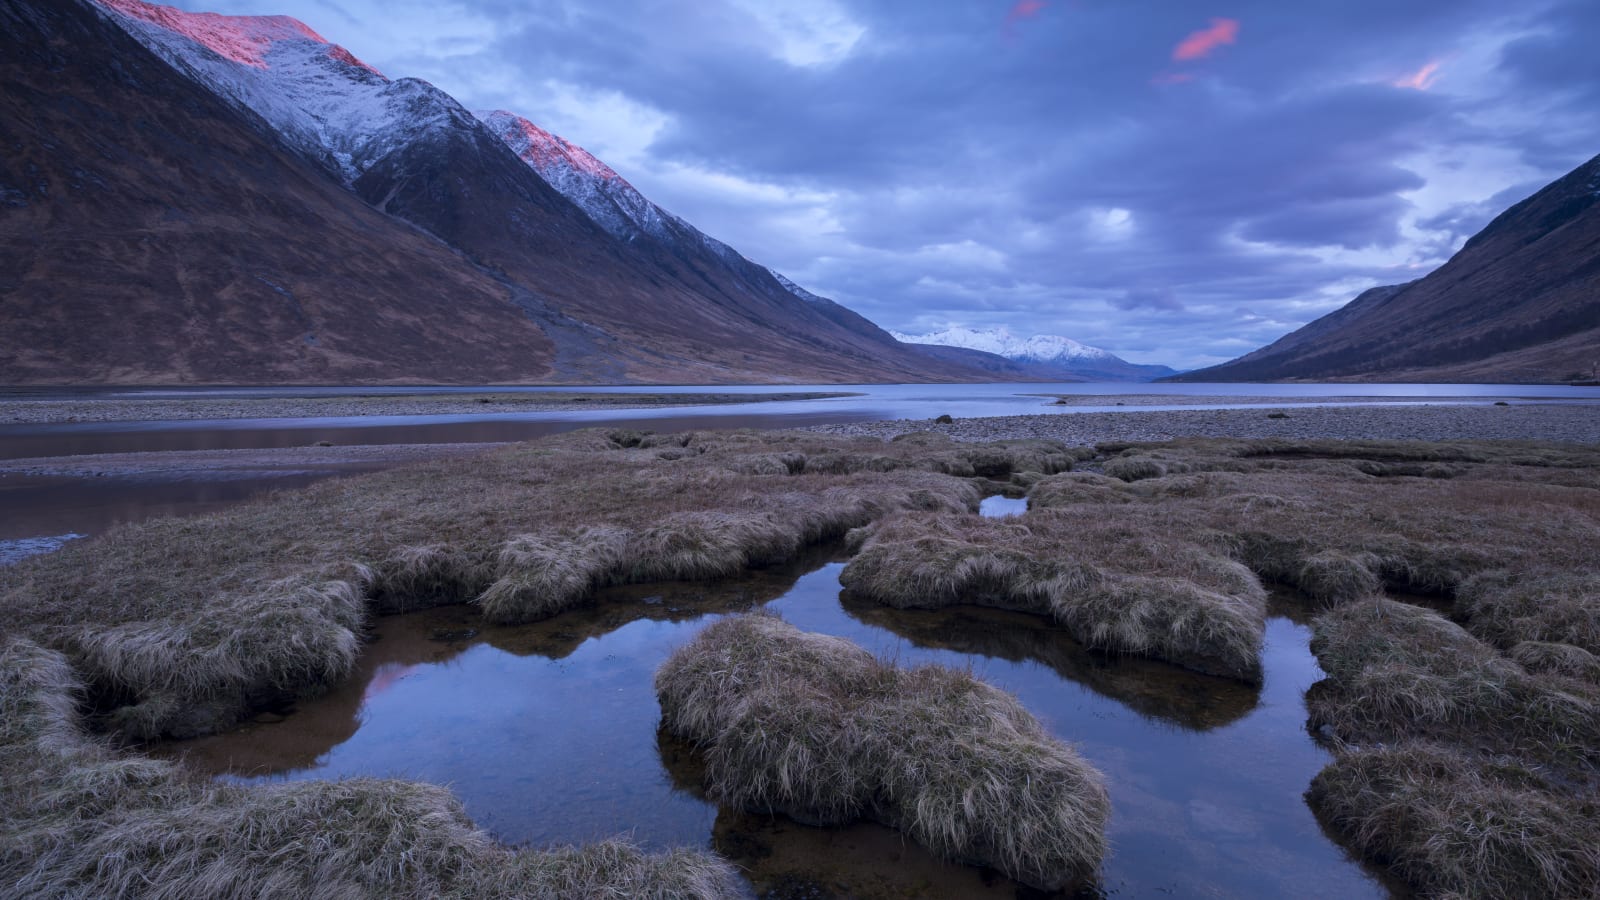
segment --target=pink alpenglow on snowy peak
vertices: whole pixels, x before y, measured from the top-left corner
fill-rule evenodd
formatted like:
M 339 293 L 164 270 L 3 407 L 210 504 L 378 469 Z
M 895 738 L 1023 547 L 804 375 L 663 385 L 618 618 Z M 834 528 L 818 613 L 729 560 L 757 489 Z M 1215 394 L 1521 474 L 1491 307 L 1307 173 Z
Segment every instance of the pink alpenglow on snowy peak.
M 526 162 L 540 172 L 553 171 L 563 168 L 575 169 L 591 177 L 609 181 L 624 181 L 614 170 L 583 148 L 545 130 L 526 119 L 502 109 L 478 116 L 488 125 Z
M 477 113 L 478 119 L 548 183 L 614 236 L 628 239 L 637 231 L 664 238 L 670 230 L 669 222 L 677 221 L 686 231 L 693 229 L 647 199 L 610 167 L 583 148 L 513 113 L 499 110 Z M 693 231 L 697 238 L 719 254 L 728 249 L 719 242 Z
M 360 67 L 380 76 L 378 71 L 355 57 L 343 48 L 331 44 L 302 22 L 289 16 L 230 16 L 209 12 L 193 13 L 136 0 L 95 0 L 103 7 L 183 35 L 234 62 L 263 69 L 270 68 L 267 56 L 275 43 L 286 41 L 310 41 L 329 46 L 329 55 L 347 64 Z

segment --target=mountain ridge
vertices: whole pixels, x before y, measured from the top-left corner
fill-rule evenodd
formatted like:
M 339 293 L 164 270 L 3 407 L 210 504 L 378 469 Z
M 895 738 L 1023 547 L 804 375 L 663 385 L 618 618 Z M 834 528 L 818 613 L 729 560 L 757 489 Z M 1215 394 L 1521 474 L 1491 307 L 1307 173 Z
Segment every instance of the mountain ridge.
M 1171 367 L 1130 363 L 1101 348 L 1095 347 L 1058 335 L 1033 335 L 1026 338 L 1014 337 L 1007 328 L 979 329 L 952 326 L 941 331 L 918 335 L 891 332 L 897 340 L 921 346 L 932 346 L 993 354 L 1016 363 L 1020 367 L 1012 374 L 1033 378 L 1065 377 L 1074 380 L 1148 381 L 1175 372 Z M 939 351 L 951 359 L 966 359 L 970 364 L 980 362 L 970 357 Z M 990 363 L 990 371 L 999 370 Z
M 621 237 L 554 185 L 455 99 L 417 79 L 391 79 L 292 18 L 187 13 L 134 0 L 15 1 L 8 17 L 29 22 L 32 45 L 13 45 L 7 81 L 32 86 L 6 97 L 10 146 L 24 148 L 0 174 L 0 220 L 12 269 L 0 279 L 5 317 L 30 320 L 0 339 L 0 374 L 17 383 L 140 381 L 297 382 L 332 379 L 461 382 L 738 382 L 971 380 L 982 372 L 918 353 L 845 308 L 809 303 L 730 248 L 638 196 L 634 213 L 661 212 L 660 228 Z M 113 102 L 145 112 L 138 152 L 99 160 L 92 169 L 106 192 L 59 188 L 116 141 L 101 126 L 127 118 L 99 111 Z M 379 327 L 383 342 L 327 325 L 331 319 L 408 322 L 412 336 Z M 29 105 L 52 95 L 71 95 L 79 116 L 38 118 Z M 24 191 L 31 167 L 50 172 L 56 194 L 35 197 Z M 270 309 L 272 338 L 237 324 Z M 185 178 L 194 170 L 216 175 L 217 184 L 191 192 Z M 64 227 L 93 208 L 101 213 L 98 230 Z M 215 138 L 230 148 L 210 158 L 202 144 Z M 65 65 L 66 78 L 51 86 L 48 69 Z M 232 198 L 221 187 L 232 178 L 243 188 Z M 98 232 L 100 254 L 80 239 Z M 202 285 L 189 276 L 198 267 L 210 272 Z M 312 219 L 295 215 L 302 207 L 324 211 Z M 274 182 L 286 184 L 286 197 L 271 197 Z M 141 359 L 134 345 L 161 348 Z M 162 254 L 141 250 L 162 241 Z
M 1174 377 L 1185 381 L 1329 380 L 1548 383 L 1592 378 L 1600 359 L 1600 156 L 1596 156 L 1498 215 L 1438 269 L 1412 282 L 1369 289 L 1347 304 L 1266 346 L 1227 363 Z

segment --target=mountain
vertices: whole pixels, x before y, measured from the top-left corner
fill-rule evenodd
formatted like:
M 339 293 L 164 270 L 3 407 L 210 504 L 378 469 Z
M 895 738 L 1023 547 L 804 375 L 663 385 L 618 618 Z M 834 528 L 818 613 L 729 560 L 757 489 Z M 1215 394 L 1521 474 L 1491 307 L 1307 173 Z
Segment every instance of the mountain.
M 916 345 L 955 348 L 1003 357 L 1016 365 L 1017 372 L 1005 372 L 1004 368 L 967 354 L 956 355 L 942 350 L 945 358 L 983 367 L 995 374 L 1015 375 L 1029 379 L 1080 381 L 1148 381 L 1173 374 L 1175 370 L 1165 366 L 1130 363 L 1105 350 L 1083 344 L 1065 337 L 1050 335 L 1036 335 L 1025 338 L 1014 337 L 1006 328 L 981 330 L 954 327 L 920 336 L 890 332 L 900 341 Z
M 1262 348 L 1228 363 L 1178 376 L 1185 381 L 1265 381 L 1287 379 L 1384 381 L 1532 383 L 1592 379 L 1600 362 L 1600 160 L 1598 156 L 1499 215 L 1441 267 L 1418 281 L 1368 290 L 1343 307 Z
M 704 382 L 969 380 L 982 373 L 921 355 L 842 307 L 830 310 L 797 297 L 764 269 L 656 207 L 582 149 L 545 134 L 572 169 L 565 178 L 426 81 L 389 78 L 293 19 L 190 13 L 133 0 L 9 0 L 0 10 L 0 73 L 7 87 L 0 99 L 0 313 L 0 377 L 10 382 Z
M 6 383 L 392 380 L 399 372 L 414 380 L 492 380 L 510 372 L 533 378 L 550 375 L 553 345 L 536 324 L 507 300 L 507 289 L 436 240 L 362 203 L 291 149 L 260 117 L 245 115 L 171 68 L 85 3 L 8 0 L 0 9 L 0 193 L 0 376 Z

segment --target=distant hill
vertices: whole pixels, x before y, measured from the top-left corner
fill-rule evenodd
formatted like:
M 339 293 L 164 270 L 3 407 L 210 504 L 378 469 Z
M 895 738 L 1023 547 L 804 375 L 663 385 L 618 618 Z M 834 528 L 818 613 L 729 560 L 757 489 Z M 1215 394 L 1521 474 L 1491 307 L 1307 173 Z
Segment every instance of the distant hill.
M 201 14 L 134 0 L 6 0 L 0 9 L 0 257 L 0 380 L 6 383 L 741 382 L 966 381 L 990 378 L 981 370 L 920 354 L 840 305 L 810 302 L 765 269 L 654 205 L 589 153 L 509 113 L 474 114 L 424 80 L 387 77 L 293 18 Z
M 1600 361 L 1600 160 L 1598 156 L 1498 216 L 1440 268 L 1417 281 L 1368 290 L 1343 307 L 1238 360 L 1169 379 L 1188 381 L 1244 381 L 1313 380 L 1545 383 L 1593 378 Z
M 1101 348 L 1093 347 L 1058 335 L 1036 335 L 1025 338 L 1015 337 L 1005 328 L 982 330 L 955 327 L 921 336 L 891 332 L 899 341 L 926 348 L 945 348 L 933 352 L 945 359 L 981 366 L 997 376 L 1015 377 L 1020 380 L 1077 381 L 1149 381 L 1176 373 L 1171 367 L 1130 363 Z M 973 355 L 974 351 L 1007 359 L 1012 365 L 1007 366 Z M 965 352 L 950 352 L 951 347 Z

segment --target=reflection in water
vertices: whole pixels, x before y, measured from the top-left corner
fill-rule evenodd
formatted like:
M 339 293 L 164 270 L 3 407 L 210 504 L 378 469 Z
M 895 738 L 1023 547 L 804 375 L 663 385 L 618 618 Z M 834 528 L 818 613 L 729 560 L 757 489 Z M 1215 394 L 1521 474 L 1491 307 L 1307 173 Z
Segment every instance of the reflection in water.
M 845 594 L 839 600 L 846 613 L 863 623 L 898 635 L 917 647 L 950 650 L 972 656 L 1042 664 L 1069 681 L 1121 703 L 1146 716 L 1191 730 L 1206 730 L 1229 724 L 1250 713 L 1258 705 L 1259 689 L 1231 679 L 1202 675 L 1154 660 L 1091 651 L 1071 637 L 1066 629 L 1040 616 L 971 606 L 924 610 L 898 610 Z
M 61 476 L 0 475 L 0 541 L 71 532 L 98 535 L 112 526 L 162 516 L 192 515 L 226 508 L 270 490 L 298 488 L 338 474 L 352 474 L 365 469 L 350 467 L 315 472 L 287 471 L 248 477 L 174 477 L 149 475 Z
M 1073 743 L 1108 776 L 1113 801 L 1112 846 L 1099 889 L 1117 895 L 1384 897 L 1387 890 L 1325 837 L 1300 795 L 1329 757 L 1306 735 L 1302 692 L 1321 675 L 1307 648 L 1309 629 L 1277 614 L 1269 621 L 1264 656 L 1265 684 L 1258 690 L 1146 661 L 1108 658 L 1081 649 L 1042 618 L 977 609 L 902 611 L 840 606 L 839 562 L 820 557 L 716 585 L 654 585 L 607 591 L 597 605 L 525 627 L 487 627 L 469 607 L 449 607 L 383 619 L 351 682 L 283 717 L 270 714 L 232 734 L 156 748 L 159 753 L 183 753 L 200 769 L 243 780 L 329 778 L 360 774 L 395 775 L 450 784 L 479 823 L 508 843 L 578 842 L 625 832 L 646 846 L 711 845 L 747 869 L 760 889 L 797 894 L 1015 896 L 1019 887 L 992 872 L 942 863 L 887 829 L 869 824 L 829 830 L 714 807 L 702 798 L 696 753 L 660 734 L 652 674 L 669 653 L 719 616 L 766 606 L 803 629 L 841 635 L 905 666 L 931 662 L 963 667 L 1018 696 L 1054 733 Z

